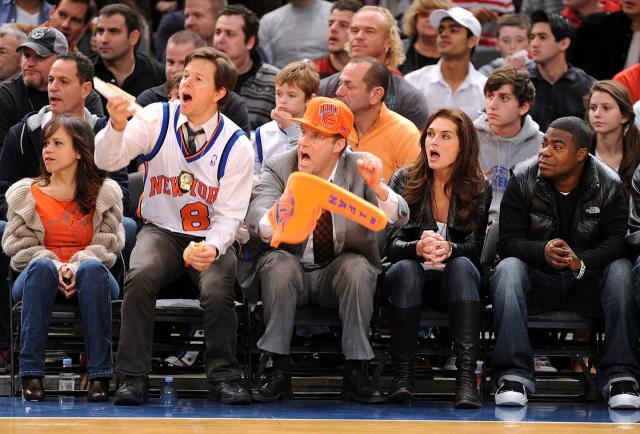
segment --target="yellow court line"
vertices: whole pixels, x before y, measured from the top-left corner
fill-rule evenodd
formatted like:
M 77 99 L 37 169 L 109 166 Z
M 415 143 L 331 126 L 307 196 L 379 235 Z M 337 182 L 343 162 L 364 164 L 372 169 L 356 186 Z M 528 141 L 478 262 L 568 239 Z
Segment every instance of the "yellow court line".
M 115 433 L 138 434 L 158 433 L 177 434 L 213 433 L 246 434 L 284 434 L 315 433 L 330 434 L 370 434 L 387 433 L 392 434 L 417 433 L 440 434 L 460 433 L 479 434 L 566 434 L 571 433 L 590 434 L 594 433 L 607 434 L 640 433 L 640 425 L 604 423 L 536 422 L 479 422 L 457 421 L 401 421 L 379 420 L 333 420 L 285 419 L 219 419 L 197 418 L 191 419 L 169 418 L 0 418 L 0 432 L 5 433 L 90 434 L 110 434 Z

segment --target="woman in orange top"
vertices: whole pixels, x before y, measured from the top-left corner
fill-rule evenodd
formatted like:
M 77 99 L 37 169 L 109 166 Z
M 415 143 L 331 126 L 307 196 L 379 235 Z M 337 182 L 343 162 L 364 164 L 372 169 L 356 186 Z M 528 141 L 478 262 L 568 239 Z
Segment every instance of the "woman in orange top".
M 119 295 L 119 286 L 107 268 L 114 266 L 117 254 L 124 245 L 122 194 L 120 187 L 95 166 L 93 158 L 94 136 L 92 129 L 84 120 L 70 115 L 61 115 L 54 118 L 44 126 L 42 155 L 44 164 L 41 178 L 25 179 L 12 185 L 7 192 L 8 220 L 1 246 L 11 258 L 11 268 L 20 273 L 11 290 L 15 301 L 22 301 L 20 371 L 24 399 L 41 400 L 43 396 L 44 358 L 49 320 L 55 299 L 69 299 L 77 296 L 83 322 L 86 349 L 88 354 L 89 401 L 103 401 L 107 399 L 109 381 L 113 372 L 111 336 L 111 300 Z

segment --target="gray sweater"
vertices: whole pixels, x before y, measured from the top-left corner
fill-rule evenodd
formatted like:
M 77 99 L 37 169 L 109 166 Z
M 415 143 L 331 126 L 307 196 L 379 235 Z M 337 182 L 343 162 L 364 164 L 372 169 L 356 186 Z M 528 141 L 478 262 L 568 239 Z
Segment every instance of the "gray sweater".
M 474 121 L 480 144 L 480 155 L 481 165 L 492 185 L 493 195 L 490 208 L 489 219 L 497 223 L 499 217 L 500 203 L 508 181 L 511 175 L 511 171 L 516 164 L 529 158 L 536 154 L 541 144 L 543 135 L 537 123 L 532 119 L 530 115 L 526 115 L 524 123 L 518 134 L 511 138 L 503 138 L 498 136 L 490 129 L 486 115 L 483 114 Z
M 304 6 L 295 6 L 291 2 L 266 14 L 261 18 L 258 35 L 260 44 L 266 55 L 269 62 L 277 67 L 281 68 L 294 61 L 320 58 L 328 53 L 327 44 L 328 23 L 332 4 L 324 0 L 314 0 L 311 4 Z

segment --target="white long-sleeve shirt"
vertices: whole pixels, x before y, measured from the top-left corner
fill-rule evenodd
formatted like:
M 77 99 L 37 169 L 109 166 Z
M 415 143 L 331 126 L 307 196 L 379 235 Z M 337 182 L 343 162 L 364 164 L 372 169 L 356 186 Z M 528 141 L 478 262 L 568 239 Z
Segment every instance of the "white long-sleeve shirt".
M 244 219 L 248 207 L 253 181 L 253 153 L 250 141 L 233 122 L 224 116 L 216 114 L 203 124 L 191 127 L 204 129 L 206 140 L 200 143 L 196 140 L 196 153 L 189 155 L 184 142 L 187 135 L 182 133 L 183 125 L 188 122 L 188 118 L 179 112 L 179 102 L 171 102 L 168 107 L 167 130 L 163 141 L 159 140 L 163 124 L 163 105 L 159 103 L 147 106 L 143 110 L 157 121 L 149 124 L 135 117 L 129 121 L 124 131 L 116 131 L 110 123 L 95 138 L 95 162 L 100 169 L 112 171 L 128 165 L 129 161 L 142 154 L 146 164 L 145 184 L 139 213 L 146 221 L 171 231 L 205 238 L 207 244 L 215 246 L 220 254 L 224 254 L 233 241 L 238 228 Z

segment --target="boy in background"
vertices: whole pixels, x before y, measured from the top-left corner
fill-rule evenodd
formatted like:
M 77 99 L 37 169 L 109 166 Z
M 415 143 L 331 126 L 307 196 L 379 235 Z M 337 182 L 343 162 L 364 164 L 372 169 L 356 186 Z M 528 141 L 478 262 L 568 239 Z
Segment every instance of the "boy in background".
M 505 67 L 497 69 L 487 80 L 484 90 L 486 100 L 484 113 L 474 121 L 480 145 L 480 156 L 481 164 L 491 182 L 493 194 L 489 216 L 489 221 L 498 222 L 501 201 L 511 172 L 516 164 L 535 156 L 542 142 L 543 135 L 537 123 L 528 114 L 535 98 L 535 88 L 529 79 L 526 70 Z
M 479 68 L 479 72 L 488 77 L 494 70 L 501 67 L 505 67 L 526 68 L 534 63 L 528 56 L 527 51 L 529 43 L 529 39 L 530 25 L 528 17 L 522 14 L 505 14 L 498 19 L 497 26 L 497 36 L 496 49 L 502 56 Z
M 255 154 L 254 169 L 255 174 L 261 173 L 262 163 L 272 156 L 293 148 L 297 145 L 297 141 L 300 130 L 299 125 L 291 118 L 303 118 L 308 102 L 314 97 L 318 91 L 320 79 L 318 74 L 313 65 L 307 62 L 294 62 L 285 66 L 276 76 L 275 80 L 276 106 L 271 112 L 271 121 L 257 128 L 253 142 Z

